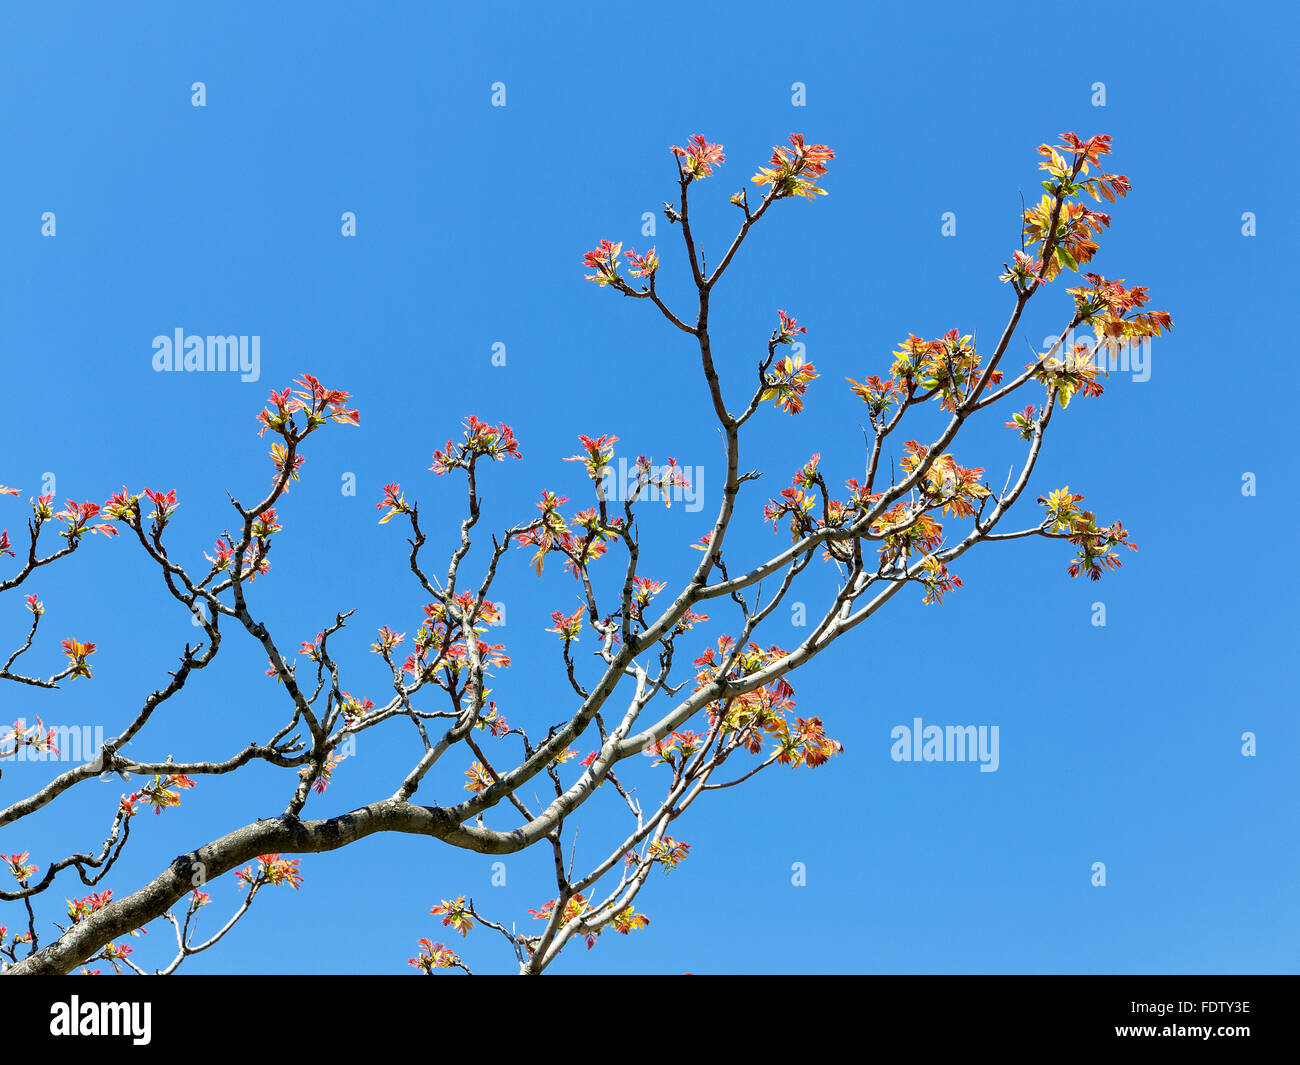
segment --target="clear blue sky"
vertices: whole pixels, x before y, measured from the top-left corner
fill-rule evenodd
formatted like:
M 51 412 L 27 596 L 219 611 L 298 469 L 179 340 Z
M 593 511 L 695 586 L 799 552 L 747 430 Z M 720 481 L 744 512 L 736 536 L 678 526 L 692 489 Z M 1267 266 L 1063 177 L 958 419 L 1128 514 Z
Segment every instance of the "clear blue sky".
M 486 523 L 497 527 L 528 514 L 543 487 L 579 498 L 575 434 L 618 433 L 622 450 L 703 466 L 708 507 L 647 518 L 655 575 L 681 575 L 716 506 L 720 453 L 691 344 L 652 311 L 582 281 L 581 254 L 603 237 L 643 247 L 640 216 L 674 195 L 668 147 L 699 131 L 726 146 L 727 163 L 692 199 L 701 239 L 716 259 L 737 218 L 725 199 L 792 130 L 836 148 L 824 200 L 781 204 L 747 247 L 715 298 L 714 338 L 723 374 L 747 379 L 779 306 L 808 326 L 807 354 L 821 372 L 801 418 L 762 414 L 744 464 L 765 469 L 729 557 L 751 559 L 781 543 L 758 522 L 761 504 L 815 450 L 836 483 L 861 472 L 863 410 L 842 379 L 883 372 L 899 339 L 959 328 L 991 343 L 1011 304 L 996 276 L 1017 242 L 1018 189 L 1037 190 L 1035 146 L 1068 130 L 1113 135 L 1115 167 L 1133 180 L 1095 267 L 1150 288 L 1177 328 L 1154 346 L 1150 380 L 1112 375 L 1105 394 L 1056 418 L 1019 527 L 1036 522 L 1032 497 L 1067 482 L 1106 518 L 1122 517 L 1142 550 L 1098 586 L 1068 578 L 1065 546 L 1041 541 L 988 545 L 960 560 L 966 586 L 935 609 L 908 593 L 794 679 L 803 712 L 821 715 L 847 752 L 817 772 L 776 773 L 702 802 L 678 826 L 693 855 L 638 898 L 651 929 L 569 952 L 559 971 L 1199 972 L 1293 970 L 1297 954 L 1297 728 L 1290 670 L 1296 632 L 1291 392 L 1284 373 L 1293 321 L 1296 15 L 1287 5 L 1148 4 L 1084 12 L 1076 5 L 686 5 L 668 14 L 644 5 L 283 5 L 187 10 L 163 3 L 115 7 L 9 4 L 0 35 L 0 138 L 9 150 L 0 199 L 6 428 L 0 480 L 31 494 L 52 471 L 62 496 L 102 500 L 119 487 L 179 489 L 171 551 L 194 564 L 229 520 L 225 489 L 245 498 L 268 483 L 269 461 L 253 420 L 267 393 L 305 370 L 355 394 L 363 425 L 314 437 L 256 604 L 288 649 L 344 608 L 358 612 L 344 638 L 350 691 L 379 694 L 384 681 L 366 647 L 377 624 L 413 632 L 420 607 L 397 527 L 375 525 L 380 486 L 396 478 L 447 542 L 461 490 L 425 470 L 466 413 L 514 425 L 526 460 L 488 471 Z M 378 838 L 305 861 L 302 895 L 269 891 L 221 949 L 187 963 L 187 972 L 403 972 L 417 936 L 447 939 L 428 907 L 462 892 L 507 924 L 551 896 L 549 852 L 510 857 L 506 888 L 490 887 L 490 859 L 409 837 Z M 97 641 L 96 675 L 55 695 L 6 687 L 4 716 L 119 728 L 196 632 L 131 544 L 97 539 L 31 584 L 47 605 L 46 640 L 29 661 L 55 667 L 60 635 Z M 221 654 L 131 751 L 138 757 L 223 757 L 277 727 L 286 708 L 250 641 L 231 630 Z M 498 587 L 515 664 L 494 691 L 509 719 L 535 728 L 569 713 L 548 614 L 573 607 L 573 583 L 558 570 L 536 580 L 520 552 Z M 283 805 L 291 774 L 266 769 L 200 782 L 180 811 L 142 818 L 110 886 L 123 895 L 179 853 Z M 91 783 L 0 837 L 38 862 L 96 844 L 121 785 Z M 261 336 L 261 381 L 152 372 L 152 338 L 175 331 Z M 1001 768 L 891 762 L 889 730 L 919 714 L 929 723 L 999 725 Z M 390 793 L 412 739 L 395 729 L 370 734 L 307 813 L 323 817 Z M 1018 450 L 1000 411 L 957 452 L 999 484 Z M 1036 299 L 1024 334 L 1036 347 L 1068 311 L 1056 285 Z M 477 934 L 458 946 L 475 969 L 511 969 L 503 942 Z M 677 235 L 658 219 L 665 292 L 685 296 Z M 42 768 L 6 767 L 0 803 L 37 786 Z M 459 763 L 419 793 L 447 804 L 462 795 Z M 13 645 L 28 620 L 16 597 L 0 611 L 0 636 Z M 230 878 L 213 884 L 209 929 L 238 901 Z M 622 825 L 600 814 L 581 831 L 587 854 Z M 20 532 L 24 502 L 3 498 L 0 524 Z M 766 639 L 792 645 L 801 634 L 779 615 Z M 357 212 L 358 237 L 340 236 L 341 212 Z M 1108 886 L 1090 886 L 1093 862 L 1106 862 Z M 207 107 L 191 107 L 192 82 L 206 83 Z M 1240 754 L 1245 730 L 1258 734 L 1257 757 Z M 56 212 L 57 237 L 41 237 L 44 211 Z M 944 211 L 956 212 L 957 236 L 940 236 Z M 359 495 L 340 494 L 343 473 L 356 473 Z M 792 83 L 806 83 L 806 107 L 791 106 Z

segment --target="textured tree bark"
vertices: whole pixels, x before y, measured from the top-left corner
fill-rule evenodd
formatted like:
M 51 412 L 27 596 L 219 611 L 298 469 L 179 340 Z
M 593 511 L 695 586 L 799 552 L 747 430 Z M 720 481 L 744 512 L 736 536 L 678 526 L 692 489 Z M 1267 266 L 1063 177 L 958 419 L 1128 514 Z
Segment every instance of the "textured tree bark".
M 306 821 L 284 818 L 261 821 L 246 825 L 196 850 L 175 858 L 169 867 L 139 891 L 111 903 L 72 926 L 59 939 L 7 969 L 5 975 L 64 975 L 90 958 L 107 943 L 161 916 L 194 889 L 269 852 L 316 853 L 338 849 L 376 832 L 393 831 L 444 838 L 458 831 L 456 822 L 445 809 L 385 800 L 328 820 Z

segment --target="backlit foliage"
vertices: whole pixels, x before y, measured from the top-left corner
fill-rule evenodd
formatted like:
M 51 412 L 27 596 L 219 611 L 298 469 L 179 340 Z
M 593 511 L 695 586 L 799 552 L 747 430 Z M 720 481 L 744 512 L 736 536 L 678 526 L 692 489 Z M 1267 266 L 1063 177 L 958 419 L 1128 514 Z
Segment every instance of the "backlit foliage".
M 1104 525 L 1069 486 L 1048 491 L 1030 527 L 1003 533 L 998 526 L 1027 488 L 1054 412 L 1103 395 L 1102 353 L 1168 333 L 1171 316 L 1149 308 L 1148 290 L 1089 271 L 1112 217 L 1098 209 L 1130 194 L 1129 178 L 1103 168 L 1111 138 L 1067 135 L 1039 147 L 1043 194 L 1023 209 L 1020 241 L 1000 273 L 1015 302 L 1008 327 L 988 346 L 969 322 L 926 340 L 897 322 L 897 347 L 863 354 L 864 368 L 846 382 L 868 437 L 866 455 L 793 454 L 794 475 L 762 502 L 741 456 L 741 430 L 757 419 L 771 437 L 819 404 L 830 386 L 801 352 L 809 327 L 781 308 L 753 337 L 753 355 L 720 350 L 707 325 L 719 283 L 750 232 L 781 201 L 825 197 L 836 152 L 793 133 L 729 200 L 743 218 L 729 246 L 708 257 L 691 229 L 688 193 L 727 164 L 723 147 L 698 134 L 671 148 L 679 197 L 663 213 L 681 235 L 682 256 L 602 238 L 582 259 L 587 281 L 653 307 L 693 345 L 703 380 L 701 413 L 716 422 L 727 469 L 712 526 L 676 533 L 651 565 L 641 538 L 643 504 L 690 487 L 684 467 L 637 454 L 629 482 L 611 494 L 607 475 L 619 458 L 611 405 L 566 458 L 510 525 L 483 536 L 482 481 L 506 460 L 524 457 L 512 426 L 471 415 L 431 458 L 440 497 L 428 512 L 394 480 L 376 486 L 378 524 L 402 529 L 402 555 L 421 596 L 378 620 L 363 667 L 347 661 L 339 635 L 351 612 L 273 638 L 261 590 L 276 583 L 269 557 L 292 515 L 286 493 L 310 471 L 299 448 L 325 425 L 360 426 L 351 397 L 306 375 L 270 397 L 257 418 L 259 438 L 270 432 L 270 490 L 248 506 L 233 499 L 234 523 L 202 534 L 203 560 L 191 573 L 173 540 L 177 489 L 121 489 L 101 504 L 29 497 L 26 545 L 0 530 L 0 559 L 13 559 L 0 591 L 14 590 L 97 534 L 142 551 L 201 635 L 161 687 L 147 694 L 120 742 L 112 742 L 0 813 L 0 824 L 21 821 L 87 779 L 144 781 L 115 799 L 100 847 L 50 862 L 29 860 L 39 834 L 0 862 L 9 875 L 0 900 L 17 906 L 25 931 L 0 926 L 0 962 L 22 972 L 66 972 L 102 960 L 118 972 L 145 971 L 116 931 L 164 920 L 173 926 L 178 951 L 163 973 L 224 937 L 265 887 L 303 887 L 300 854 L 334 850 L 375 832 L 398 832 L 493 856 L 540 847 L 555 883 L 524 922 L 481 911 L 466 893 L 440 899 L 429 912 L 466 952 L 485 935 L 501 938 L 524 974 L 546 971 L 570 941 L 611 946 L 652 923 L 633 904 L 652 876 L 690 880 L 692 848 L 675 824 L 698 799 L 774 767 L 836 772 L 848 759 L 832 733 L 841 707 L 801 707 L 789 675 L 907 589 L 935 608 L 964 586 L 956 561 L 977 543 L 1034 537 L 1069 542 L 1068 575 L 1097 580 L 1135 546 L 1119 520 Z M 138 734 L 235 630 L 251 638 L 266 661 L 265 703 L 288 707 L 288 722 L 221 761 L 150 761 Z M 202 779 L 253 763 L 289 772 L 290 796 L 283 810 L 172 861 L 151 893 L 100 889 L 146 807 L 173 817 Z M 491 687 L 511 665 L 493 582 L 510 569 L 543 581 L 546 611 L 511 623 L 544 636 L 560 685 L 549 689 L 530 658 L 526 698 L 516 707 Z M 48 612 L 35 591 L 24 591 L 26 642 L 9 657 L 0 678 L 46 689 L 92 679 L 97 643 L 67 635 L 57 672 L 20 671 Z M 1062 295 L 1068 313 L 1058 340 L 1013 376 L 1007 349 L 1027 302 L 1067 271 L 1080 276 Z M 800 640 L 774 643 L 756 633 L 812 566 L 830 575 Z M 998 489 L 962 428 L 992 405 L 1020 465 Z M 368 781 L 350 752 L 358 736 L 390 745 L 400 726 L 416 743 L 408 767 L 396 781 Z M 65 900 L 67 926 L 43 943 L 30 905 L 70 869 L 95 891 Z M 38 718 L 0 731 L 0 759 L 57 750 L 56 734 Z M 216 903 L 206 880 L 230 874 L 242 902 L 208 941 L 194 936 L 202 912 Z M 773 557 L 756 559 L 727 539 L 733 523 L 760 517 L 781 545 Z M 456 949 L 422 937 L 408 965 L 423 974 L 470 970 Z M 574 835 L 579 812 L 591 801 L 612 805 L 627 819 L 623 831 Z M 697 306 L 679 315 L 656 287 L 669 271 L 693 284 Z M 429 512 L 449 538 L 450 562 L 433 570 L 425 564 Z M 328 807 L 341 790 L 378 788 L 353 811 Z M 933 438 L 903 420 L 925 406 L 943 427 Z M 445 522 L 449 487 L 464 499 L 460 523 Z M 59 530 L 52 549 L 38 543 L 49 524 Z

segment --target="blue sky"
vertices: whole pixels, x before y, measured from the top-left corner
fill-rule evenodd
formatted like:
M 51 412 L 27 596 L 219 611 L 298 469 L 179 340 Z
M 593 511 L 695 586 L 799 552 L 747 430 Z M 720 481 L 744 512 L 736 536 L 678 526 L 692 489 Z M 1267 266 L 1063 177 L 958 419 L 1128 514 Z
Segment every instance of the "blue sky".
M 286 501 L 271 574 L 252 596 L 284 649 L 311 638 L 337 610 L 357 610 L 345 637 L 350 691 L 383 690 L 368 644 L 377 624 L 413 631 L 421 604 L 396 526 L 377 527 L 374 503 L 390 479 L 421 501 L 433 548 L 452 541 L 462 489 L 427 472 L 431 455 L 470 413 L 515 427 L 526 459 L 488 471 L 485 526 L 521 520 L 545 487 L 581 499 L 576 434 L 617 433 L 621 451 L 702 467 L 706 509 L 648 514 L 646 572 L 680 578 L 716 507 L 721 455 L 692 345 L 652 311 L 584 282 L 580 256 L 602 237 L 661 249 L 663 291 L 684 308 L 684 262 L 674 229 L 642 238 L 641 216 L 675 195 L 668 147 L 699 131 L 726 146 L 727 164 L 692 195 L 697 234 L 716 259 L 737 221 L 725 199 L 794 130 L 837 150 L 819 203 L 781 203 L 748 243 L 714 298 L 714 346 L 734 404 L 781 306 L 808 327 L 807 355 L 821 373 L 799 418 L 768 410 L 757 418 L 742 461 L 768 473 L 749 493 L 729 558 L 754 560 L 782 543 L 760 521 L 761 504 L 815 451 L 833 482 L 861 473 L 863 409 L 842 379 L 884 372 L 899 340 L 958 328 L 991 346 L 1012 303 L 996 276 L 1018 241 L 1019 190 L 1037 191 L 1036 146 L 1068 130 L 1114 136 L 1113 166 L 1134 182 L 1094 265 L 1103 274 L 1146 285 L 1177 327 L 1153 345 L 1150 379 L 1112 374 L 1104 396 L 1058 415 L 1015 528 L 1036 523 L 1033 497 L 1067 483 L 1106 519 L 1122 517 L 1142 550 L 1098 585 L 1069 579 L 1064 545 L 1037 541 L 984 545 L 959 562 L 966 585 L 935 609 L 908 592 L 794 678 L 802 712 L 819 714 L 847 751 L 819 771 L 775 772 L 701 802 L 676 827 L 693 854 L 637 899 L 652 927 L 567 953 L 557 972 L 1266 972 L 1294 970 L 1297 952 L 1296 723 L 1288 668 L 1295 637 L 1294 566 L 1279 539 L 1295 522 L 1289 389 L 1258 369 L 1291 328 L 1294 137 L 1295 13 L 1283 5 L 1154 4 L 1082 17 L 1076 5 L 855 5 L 695 4 L 669 18 L 648 7 L 403 4 L 359 11 L 322 3 L 246 10 L 9 5 L 4 16 L 0 135 L 9 149 L 0 216 L 7 429 L 0 478 L 25 494 L 0 500 L 0 525 L 20 532 L 27 498 L 53 472 L 59 495 L 101 501 L 121 485 L 179 490 L 171 552 L 195 564 L 230 519 L 225 490 L 249 498 L 270 476 L 253 419 L 267 395 L 305 370 L 354 394 L 363 422 L 309 440 L 304 479 Z M 302 894 L 268 892 L 226 942 L 184 972 L 403 972 L 417 936 L 447 939 L 428 907 L 462 892 L 507 924 L 553 895 L 548 852 L 509 857 L 506 887 L 491 887 L 491 859 L 414 838 L 378 838 L 305 861 Z M 32 668 L 56 668 L 58 636 L 96 640 L 96 676 L 54 694 L 6 688 L 4 716 L 120 728 L 197 631 L 130 543 L 93 541 L 31 583 L 48 609 Z M 258 651 L 232 630 L 215 665 L 195 678 L 133 751 L 137 757 L 222 757 L 277 728 L 286 709 Z M 494 690 L 508 719 L 537 729 L 569 712 L 548 614 L 574 607 L 572 582 L 556 567 L 538 581 L 519 552 L 497 587 L 514 662 Z M 179 811 L 142 819 L 108 887 L 124 895 L 183 851 L 284 805 L 293 776 L 265 768 L 199 784 Z M 0 851 L 31 850 L 38 864 L 96 843 L 122 785 L 90 783 L 0 836 Z M 261 337 L 261 381 L 152 372 L 152 338 L 176 330 Z M 893 762 L 889 730 L 912 720 L 1000 726 L 1000 768 Z M 391 793 L 414 737 L 369 733 L 307 813 L 324 817 Z M 956 452 L 999 484 L 1019 450 L 998 409 Z M 1035 298 L 1021 335 L 1036 347 L 1065 321 L 1069 302 L 1057 284 Z M 504 943 L 476 934 L 457 946 L 474 969 L 509 971 Z M 10 765 L 0 780 L 0 805 L 35 788 L 49 767 Z M 623 825 L 598 811 L 579 835 L 589 855 Z M 458 763 L 419 792 L 446 805 L 462 795 Z M 19 643 L 28 617 L 15 596 L 0 612 L 3 645 Z M 214 884 L 208 928 L 238 903 L 229 877 Z M 778 613 L 764 641 L 793 645 L 802 633 Z M 340 236 L 341 212 L 356 212 L 357 237 Z M 1258 735 L 1258 755 L 1242 757 L 1242 732 Z M 57 918 L 72 885 L 47 897 Z

